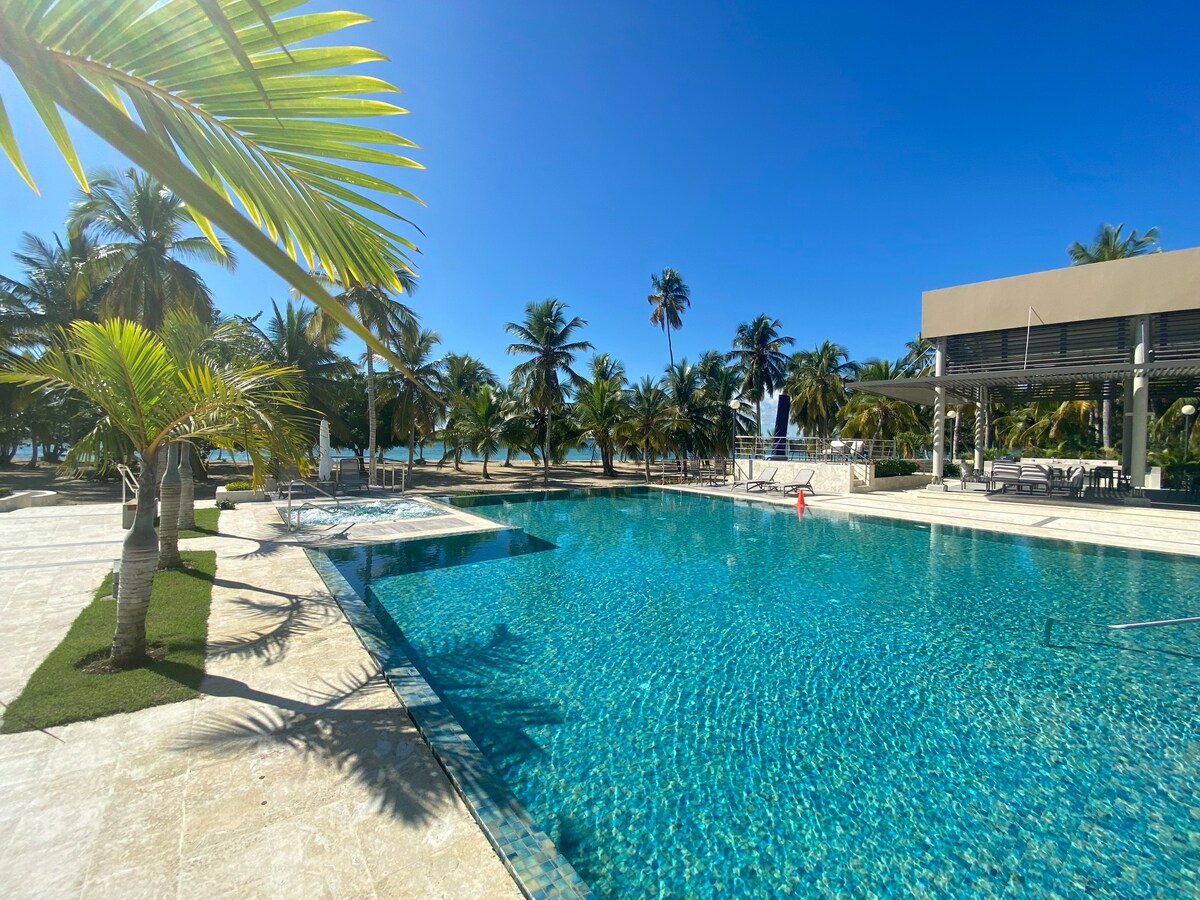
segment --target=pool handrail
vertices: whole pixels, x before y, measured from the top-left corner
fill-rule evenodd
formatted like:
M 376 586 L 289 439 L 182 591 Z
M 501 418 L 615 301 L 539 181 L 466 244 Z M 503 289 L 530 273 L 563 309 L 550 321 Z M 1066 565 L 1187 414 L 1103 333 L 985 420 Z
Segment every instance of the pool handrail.
M 1043 642 L 1044 646 L 1050 646 L 1051 633 L 1055 622 L 1086 627 L 1100 628 L 1118 631 L 1155 627 L 1171 626 L 1200 623 L 1200 616 L 1117 624 L 1106 624 L 1080 621 L 1048 616 L 1045 621 L 1043 632 Z
M 315 507 L 311 502 L 307 502 L 297 509 L 296 521 L 293 525 L 292 516 L 293 487 L 297 480 L 302 483 L 308 488 L 333 500 L 336 508 L 340 508 L 340 500 L 336 495 L 330 494 L 315 484 L 303 478 L 289 480 L 287 484 L 287 507 L 285 519 L 289 533 L 299 526 L 299 513 L 306 507 Z

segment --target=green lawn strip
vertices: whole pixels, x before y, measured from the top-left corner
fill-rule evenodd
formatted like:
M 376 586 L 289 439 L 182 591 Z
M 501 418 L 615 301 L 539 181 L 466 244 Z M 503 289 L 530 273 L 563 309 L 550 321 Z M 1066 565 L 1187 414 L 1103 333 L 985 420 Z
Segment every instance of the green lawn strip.
M 0 733 L 10 733 L 54 726 L 195 698 L 204 670 L 208 618 L 217 556 L 211 551 L 182 552 L 187 569 L 156 573 L 147 621 L 147 644 L 166 648 L 166 656 L 144 668 L 107 674 L 91 674 L 81 670 L 81 666 L 105 657 L 111 644 L 116 618 L 116 601 L 103 599 L 111 594 L 111 574 L 105 577 L 92 603 L 80 613 L 65 638 L 37 669 L 19 696 L 9 704 L 0 727 Z
M 221 510 L 215 507 L 201 507 L 194 509 L 195 529 L 181 530 L 178 535 L 180 539 L 215 536 L 219 534 L 218 521 Z

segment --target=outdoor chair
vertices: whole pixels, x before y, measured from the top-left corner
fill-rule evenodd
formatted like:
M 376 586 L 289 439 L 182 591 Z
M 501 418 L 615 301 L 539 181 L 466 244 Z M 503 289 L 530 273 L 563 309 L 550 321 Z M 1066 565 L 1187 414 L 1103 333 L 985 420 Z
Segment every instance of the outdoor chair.
M 775 475 L 778 471 L 777 467 L 766 470 L 765 476 L 758 479 L 748 480 L 746 483 L 746 492 L 759 491 L 764 492 L 768 490 L 779 490 L 781 486 L 775 480 Z
M 339 460 L 335 475 L 335 488 L 334 493 L 346 493 L 355 490 L 365 493 L 368 487 L 367 480 L 363 474 L 356 460 Z
M 967 484 L 984 484 L 986 489 L 987 479 L 987 475 L 982 469 L 976 470 L 972 461 L 964 459 L 960 463 L 961 472 L 960 481 L 960 490 L 965 490 Z
M 1018 485 L 1020 479 L 1021 469 L 1019 463 L 996 460 L 993 464 L 990 476 L 987 480 L 988 488 L 988 493 L 1004 492 L 1009 486 Z
M 730 474 L 729 460 L 722 458 L 718 458 L 712 462 L 708 470 L 706 484 L 714 486 L 726 484 Z
M 660 472 L 660 484 L 666 484 L 670 482 L 679 483 L 683 482 L 683 471 L 681 461 L 677 458 L 662 461 Z
M 1087 474 L 1083 466 L 1077 466 L 1068 471 L 1066 479 L 1069 496 L 1072 498 L 1078 498 L 1083 496 Z
M 812 486 L 811 481 L 815 474 L 815 470 L 807 469 L 800 469 L 796 474 L 793 481 L 783 485 L 781 490 L 786 494 L 797 494 L 806 489 L 810 495 L 815 495 L 815 490 Z

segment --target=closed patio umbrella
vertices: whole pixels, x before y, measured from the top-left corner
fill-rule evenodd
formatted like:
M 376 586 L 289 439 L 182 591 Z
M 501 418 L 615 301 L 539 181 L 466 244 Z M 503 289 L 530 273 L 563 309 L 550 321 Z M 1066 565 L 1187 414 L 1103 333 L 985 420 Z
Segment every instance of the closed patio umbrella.
M 318 480 L 323 481 L 331 481 L 332 467 L 330 452 L 330 432 L 328 420 L 322 418 L 320 425 L 318 471 Z

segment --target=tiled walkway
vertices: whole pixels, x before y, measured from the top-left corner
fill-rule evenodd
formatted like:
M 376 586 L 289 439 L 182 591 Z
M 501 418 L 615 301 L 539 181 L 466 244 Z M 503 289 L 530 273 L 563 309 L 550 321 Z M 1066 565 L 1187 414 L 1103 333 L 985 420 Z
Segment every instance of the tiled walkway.
M 518 897 L 511 879 L 297 545 L 278 542 L 261 503 L 222 513 L 221 531 L 239 536 L 186 541 L 184 549 L 215 549 L 219 558 L 210 629 L 209 673 L 198 700 L 52 729 L 55 738 L 37 732 L 0 736 L 0 897 Z M 121 533 L 116 504 L 26 510 L 0 515 L 0 569 L 4 593 L 1 637 L 12 661 L 0 670 L 0 699 L 11 698 L 64 633 L 118 553 Z

